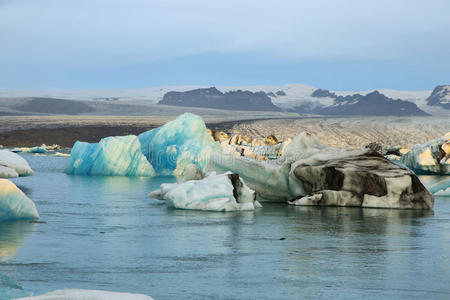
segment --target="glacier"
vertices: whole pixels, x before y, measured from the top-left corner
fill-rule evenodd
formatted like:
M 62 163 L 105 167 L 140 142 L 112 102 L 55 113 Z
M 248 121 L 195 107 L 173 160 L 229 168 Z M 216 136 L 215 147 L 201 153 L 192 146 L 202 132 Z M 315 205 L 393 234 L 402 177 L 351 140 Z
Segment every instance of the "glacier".
M 132 135 L 124 137 L 108 137 L 103 139 L 98 143 L 75 142 L 71 152 L 71 159 L 69 165 L 66 169 L 66 173 L 80 175 L 104 175 L 127 176 L 144 176 L 169 175 L 182 176 L 186 165 L 194 162 L 202 171 L 207 166 L 211 152 L 220 150 L 220 145 L 214 142 L 211 137 L 206 131 L 206 127 L 201 117 L 189 113 L 185 113 L 162 126 L 143 133 L 136 137 Z
M 136 136 L 130 135 L 131 136 L 109 137 L 103 139 L 98 143 L 76 142 L 71 150 L 70 163 L 66 169 L 66 173 L 76 175 L 99 175 L 122 176 L 154 176 L 155 172 L 153 168 L 142 153 L 139 140 Z
M 187 169 L 190 169 L 181 182 L 170 184 L 162 184 L 160 189 L 150 193 L 148 197 L 167 201 L 168 207 L 183 209 L 211 211 L 225 211 L 252 210 L 256 208 L 262 207 L 256 199 L 255 192 L 249 188 L 239 176 L 230 172 L 219 174 L 212 173 L 202 179 L 200 170 L 195 171 L 196 167 L 188 164 Z
M 36 207 L 33 201 L 26 196 L 14 183 L 7 179 L 0 179 L 0 221 L 10 221 L 26 219 L 38 219 L 39 217 Z
M 0 150 L 0 178 L 15 178 L 21 176 L 30 176 L 34 174 L 33 170 L 31 168 L 25 159 L 24 159 L 19 155 L 13 152 L 6 150 Z
M 33 296 L 20 298 L 16 298 L 16 300 L 76 300 L 153 300 L 153 298 L 149 296 L 142 294 L 127 293 L 98 290 L 69 289 L 62 290 L 58 290 L 51 292 L 38 296 Z

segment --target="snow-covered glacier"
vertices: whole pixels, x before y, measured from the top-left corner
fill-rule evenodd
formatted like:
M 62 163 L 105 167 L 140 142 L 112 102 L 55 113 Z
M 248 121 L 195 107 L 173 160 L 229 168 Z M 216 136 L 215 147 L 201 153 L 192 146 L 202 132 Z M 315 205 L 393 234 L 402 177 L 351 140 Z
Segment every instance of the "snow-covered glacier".
M 89 143 L 77 141 L 72 148 L 70 164 L 66 169 L 66 173 L 77 175 L 100 175 L 123 176 L 154 176 L 155 172 L 153 168 L 141 151 L 141 145 L 139 140 L 136 136 L 130 135 L 131 136 L 110 137 L 104 138 L 98 143 Z
M 33 170 L 31 168 L 25 159 L 24 159 L 19 155 L 15 153 L 8 150 L 0 150 L 0 178 L 15 178 L 21 176 L 30 176 L 34 174 Z
M 185 113 L 174 120 L 162 126 L 143 133 L 137 137 L 132 135 L 124 137 L 110 137 L 102 139 L 99 143 L 76 142 L 72 148 L 70 163 L 66 170 L 67 174 L 90 175 L 146 176 L 165 175 L 171 175 L 182 176 L 186 165 L 194 162 L 200 169 L 204 169 L 208 163 L 211 152 L 220 149 L 219 144 L 214 142 L 206 130 L 206 127 L 201 117 L 189 113 Z
M 26 219 L 38 219 L 39 217 L 36 207 L 33 201 L 26 196 L 14 183 L 9 180 L 5 179 L 0 179 L 0 221 L 10 221 Z

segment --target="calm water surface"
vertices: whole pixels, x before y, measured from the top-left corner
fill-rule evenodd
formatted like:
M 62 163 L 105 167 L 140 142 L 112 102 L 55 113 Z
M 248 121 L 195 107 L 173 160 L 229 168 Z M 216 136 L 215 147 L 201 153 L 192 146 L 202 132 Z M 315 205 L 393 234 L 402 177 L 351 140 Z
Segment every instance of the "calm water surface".
M 101 289 L 115 291 L 145 293 L 157 299 L 289 299 L 312 298 L 405 298 L 450 299 L 450 198 L 436 198 L 435 212 L 373 209 L 294 207 L 281 204 L 265 204 L 263 209 L 251 212 L 215 213 L 167 209 L 164 203 L 147 198 L 147 194 L 164 182 L 172 182 L 175 178 L 140 178 L 69 176 L 62 173 L 68 159 L 59 157 L 24 155 L 36 172 L 35 176 L 13 180 L 36 204 L 44 223 L 17 222 L 0 224 L 0 299 L 43 293 L 64 288 Z

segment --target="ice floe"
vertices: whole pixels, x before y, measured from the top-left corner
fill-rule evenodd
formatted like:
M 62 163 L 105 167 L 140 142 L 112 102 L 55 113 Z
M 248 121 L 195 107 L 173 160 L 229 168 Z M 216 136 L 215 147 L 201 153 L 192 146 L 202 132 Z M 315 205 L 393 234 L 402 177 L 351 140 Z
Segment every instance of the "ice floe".
M 39 215 L 35 206 L 34 202 L 25 195 L 14 183 L 7 179 L 0 179 L 0 221 L 11 221 L 25 219 L 38 219 Z
M 63 290 L 58 290 L 38 296 L 34 296 L 21 298 L 15 298 L 18 300 L 82 300 L 152 300 L 153 298 L 149 296 L 142 294 L 137 294 L 96 290 L 69 289 L 65 289 Z
M 236 174 L 229 172 L 217 175 L 213 173 L 203 178 L 202 177 L 199 169 L 192 165 L 189 165 L 185 177 L 181 182 L 172 184 L 162 184 L 160 190 L 153 191 L 149 197 L 167 201 L 168 207 L 184 209 L 214 211 L 224 211 L 253 210 L 262 206 L 255 200 L 255 192 L 249 188 L 241 178 Z
M 428 142 L 423 144 L 417 144 L 407 153 L 400 158 L 400 161 L 406 165 L 411 169 L 418 174 L 431 174 L 450 175 L 450 131 L 445 136 Z
M 0 150 L 0 178 L 13 178 L 21 176 L 30 176 L 34 174 L 33 170 L 31 168 L 25 159 L 24 159 L 19 155 L 10 151 L 6 150 Z

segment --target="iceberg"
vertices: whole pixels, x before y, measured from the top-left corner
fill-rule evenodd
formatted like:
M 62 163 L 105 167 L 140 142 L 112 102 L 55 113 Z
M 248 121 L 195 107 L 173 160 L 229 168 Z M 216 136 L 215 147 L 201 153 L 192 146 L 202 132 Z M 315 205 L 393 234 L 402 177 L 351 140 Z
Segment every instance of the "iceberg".
M 160 190 L 156 190 L 149 194 L 149 197 L 167 201 L 168 207 L 183 209 L 211 211 L 224 211 L 253 210 L 262 206 L 255 200 L 255 192 L 249 188 L 241 178 L 236 174 L 229 172 L 217 175 L 213 173 L 201 179 L 198 179 L 200 172 L 186 172 L 186 176 L 180 183 L 168 184 L 162 184 Z
M 439 196 L 450 197 L 450 179 L 446 179 L 448 180 L 441 181 L 429 187 L 429 191 L 435 195 L 435 196 Z
M 208 164 L 211 153 L 215 151 L 220 151 L 220 147 L 219 143 L 214 142 L 207 130 L 204 122 L 201 117 L 190 113 L 186 113 L 179 116 L 174 120 L 162 126 L 143 133 L 139 135 L 142 152 L 147 158 L 154 168 L 158 175 L 173 175 L 181 177 L 187 164 L 193 163 L 198 166 L 203 171 Z
M 47 152 L 45 148 L 41 146 L 42 147 L 37 146 L 35 147 L 33 147 L 29 149 L 29 152 L 32 153 L 45 153 Z
M 57 290 L 43 295 L 19 298 L 16 298 L 16 300 L 77 300 L 153 300 L 153 298 L 149 296 L 142 294 L 138 294 L 115 292 L 96 290 L 68 289 L 65 289 L 63 290 Z
M 34 174 L 33 170 L 31 168 L 25 159 L 24 159 L 19 155 L 10 151 L 6 150 L 0 150 L 0 178 L 15 178 L 21 176 L 30 176 Z
M 428 142 L 423 144 L 417 144 L 407 153 L 401 157 L 400 161 L 406 165 L 417 174 L 431 174 L 450 175 L 450 131 L 445 136 Z
M 202 170 L 206 168 L 211 152 L 220 150 L 219 144 L 214 142 L 211 137 L 206 131 L 206 127 L 201 117 L 189 113 L 185 113 L 174 120 L 162 126 L 143 133 L 137 137 L 132 135 L 123 137 L 110 137 L 102 139 L 99 143 L 87 143 L 77 141 L 72 148 L 70 163 L 66 170 L 67 174 L 90 175 L 148 176 L 163 175 L 169 175 L 182 176 L 186 165 L 194 163 Z
M 66 173 L 76 175 L 99 175 L 122 176 L 154 176 L 155 172 L 153 168 L 142 153 L 139 140 L 136 136 L 130 135 L 131 136 L 109 137 L 103 139 L 98 143 L 89 143 L 77 141 L 72 148 L 70 164 L 66 169 Z
M 340 206 L 429 209 L 434 206 L 434 198 L 426 189 L 414 173 L 409 170 L 391 162 L 380 154 L 370 149 L 352 150 L 340 149 L 323 145 L 314 135 L 303 133 L 296 137 L 285 147 L 283 156 L 275 160 L 257 160 L 245 157 L 226 156 L 219 154 L 212 155 L 208 169 L 220 172 L 230 171 L 238 174 L 243 178 L 250 188 L 256 191 L 258 199 L 262 200 L 287 202 L 293 205 Z
M 25 195 L 14 183 L 9 180 L 5 179 L 0 179 L 0 221 L 11 221 L 25 219 L 38 219 L 39 215 L 35 206 L 34 202 Z

